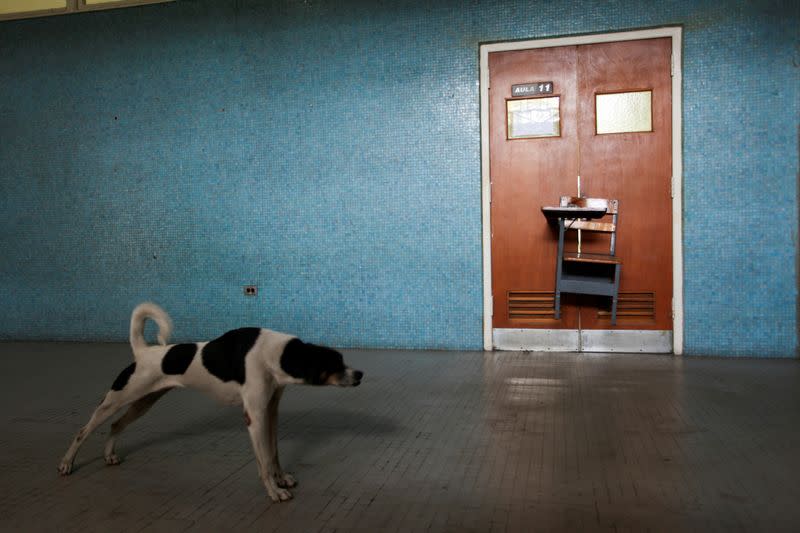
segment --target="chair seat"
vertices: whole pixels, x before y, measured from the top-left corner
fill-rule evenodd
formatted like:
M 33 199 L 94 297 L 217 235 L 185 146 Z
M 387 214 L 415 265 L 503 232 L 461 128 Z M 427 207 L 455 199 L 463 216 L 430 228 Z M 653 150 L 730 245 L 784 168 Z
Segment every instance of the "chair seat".
M 621 264 L 621 261 L 618 257 L 606 254 L 586 253 L 564 252 L 563 257 L 563 261 L 588 263 L 609 264 Z

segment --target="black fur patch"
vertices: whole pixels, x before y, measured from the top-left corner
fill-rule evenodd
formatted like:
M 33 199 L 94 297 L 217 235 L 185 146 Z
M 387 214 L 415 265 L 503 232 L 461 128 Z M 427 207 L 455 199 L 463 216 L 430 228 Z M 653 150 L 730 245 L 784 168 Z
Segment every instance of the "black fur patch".
M 220 337 L 209 342 L 202 350 L 202 362 L 206 369 L 213 375 L 225 382 L 234 381 L 244 385 L 245 379 L 245 356 L 252 348 L 261 332 L 260 328 L 240 328 L 226 333 Z
M 135 362 L 129 365 L 129 366 L 122 370 L 113 383 L 111 389 L 117 391 L 121 391 L 127 384 L 131 375 L 135 372 L 136 364 Z
M 197 351 L 197 344 L 178 344 L 169 349 L 162 360 L 161 366 L 164 374 L 184 374 L 192 361 Z
M 289 341 L 284 349 L 280 362 L 282 370 L 293 377 L 303 379 L 307 384 L 320 385 L 324 384 L 330 375 L 343 372 L 345 367 L 341 353 L 330 348 L 303 342 L 296 338 Z

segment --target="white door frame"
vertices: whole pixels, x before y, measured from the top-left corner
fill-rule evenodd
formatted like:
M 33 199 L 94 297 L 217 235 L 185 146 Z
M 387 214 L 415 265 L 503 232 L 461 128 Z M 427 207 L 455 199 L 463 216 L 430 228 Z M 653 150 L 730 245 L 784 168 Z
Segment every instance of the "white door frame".
M 672 350 L 675 355 L 683 354 L 684 336 L 682 206 L 682 67 L 681 59 L 682 41 L 682 27 L 664 27 L 652 29 L 591 35 L 486 44 L 480 46 L 481 150 L 483 255 L 484 326 L 483 337 L 485 350 L 493 350 L 493 310 L 491 256 L 491 222 L 490 218 L 491 184 L 489 152 L 489 85 L 488 54 L 494 52 L 636 40 L 668 37 L 672 38 L 672 214 L 673 272 L 673 323 Z

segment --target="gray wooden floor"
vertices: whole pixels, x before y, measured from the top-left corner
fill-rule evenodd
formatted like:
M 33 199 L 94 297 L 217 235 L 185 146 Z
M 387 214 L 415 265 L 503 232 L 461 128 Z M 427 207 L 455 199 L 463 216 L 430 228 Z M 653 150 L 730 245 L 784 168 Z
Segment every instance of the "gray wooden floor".
M 347 361 L 366 372 L 365 382 L 357 389 L 289 388 L 281 405 L 280 444 L 282 464 L 300 480 L 291 503 L 272 504 L 261 485 L 239 408 L 221 407 L 194 391 L 173 391 L 122 436 L 118 448 L 124 463 L 108 468 L 101 457 L 106 425 L 83 446 L 72 477 L 59 478 L 55 468 L 66 447 L 118 373 L 131 360 L 127 346 L 118 344 L 0 343 L 0 529 L 7 531 L 399 531 L 789 531 L 800 527 L 800 365 L 797 361 L 676 358 L 665 356 L 455 352 L 345 351 Z

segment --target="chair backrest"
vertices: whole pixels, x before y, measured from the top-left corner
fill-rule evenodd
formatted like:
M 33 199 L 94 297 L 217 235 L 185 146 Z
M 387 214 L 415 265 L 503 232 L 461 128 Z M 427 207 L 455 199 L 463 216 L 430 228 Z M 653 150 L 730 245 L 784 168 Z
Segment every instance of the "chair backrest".
M 618 217 L 618 200 L 614 199 L 592 198 L 562 196 L 560 199 L 560 206 L 564 207 L 569 206 L 596 208 L 601 208 L 606 210 L 606 215 L 611 215 L 611 222 L 603 222 L 592 220 L 571 219 L 565 222 L 565 229 L 570 230 L 580 230 L 596 232 L 611 233 L 610 246 L 610 254 L 614 256 L 615 252 L 616 233 Z

